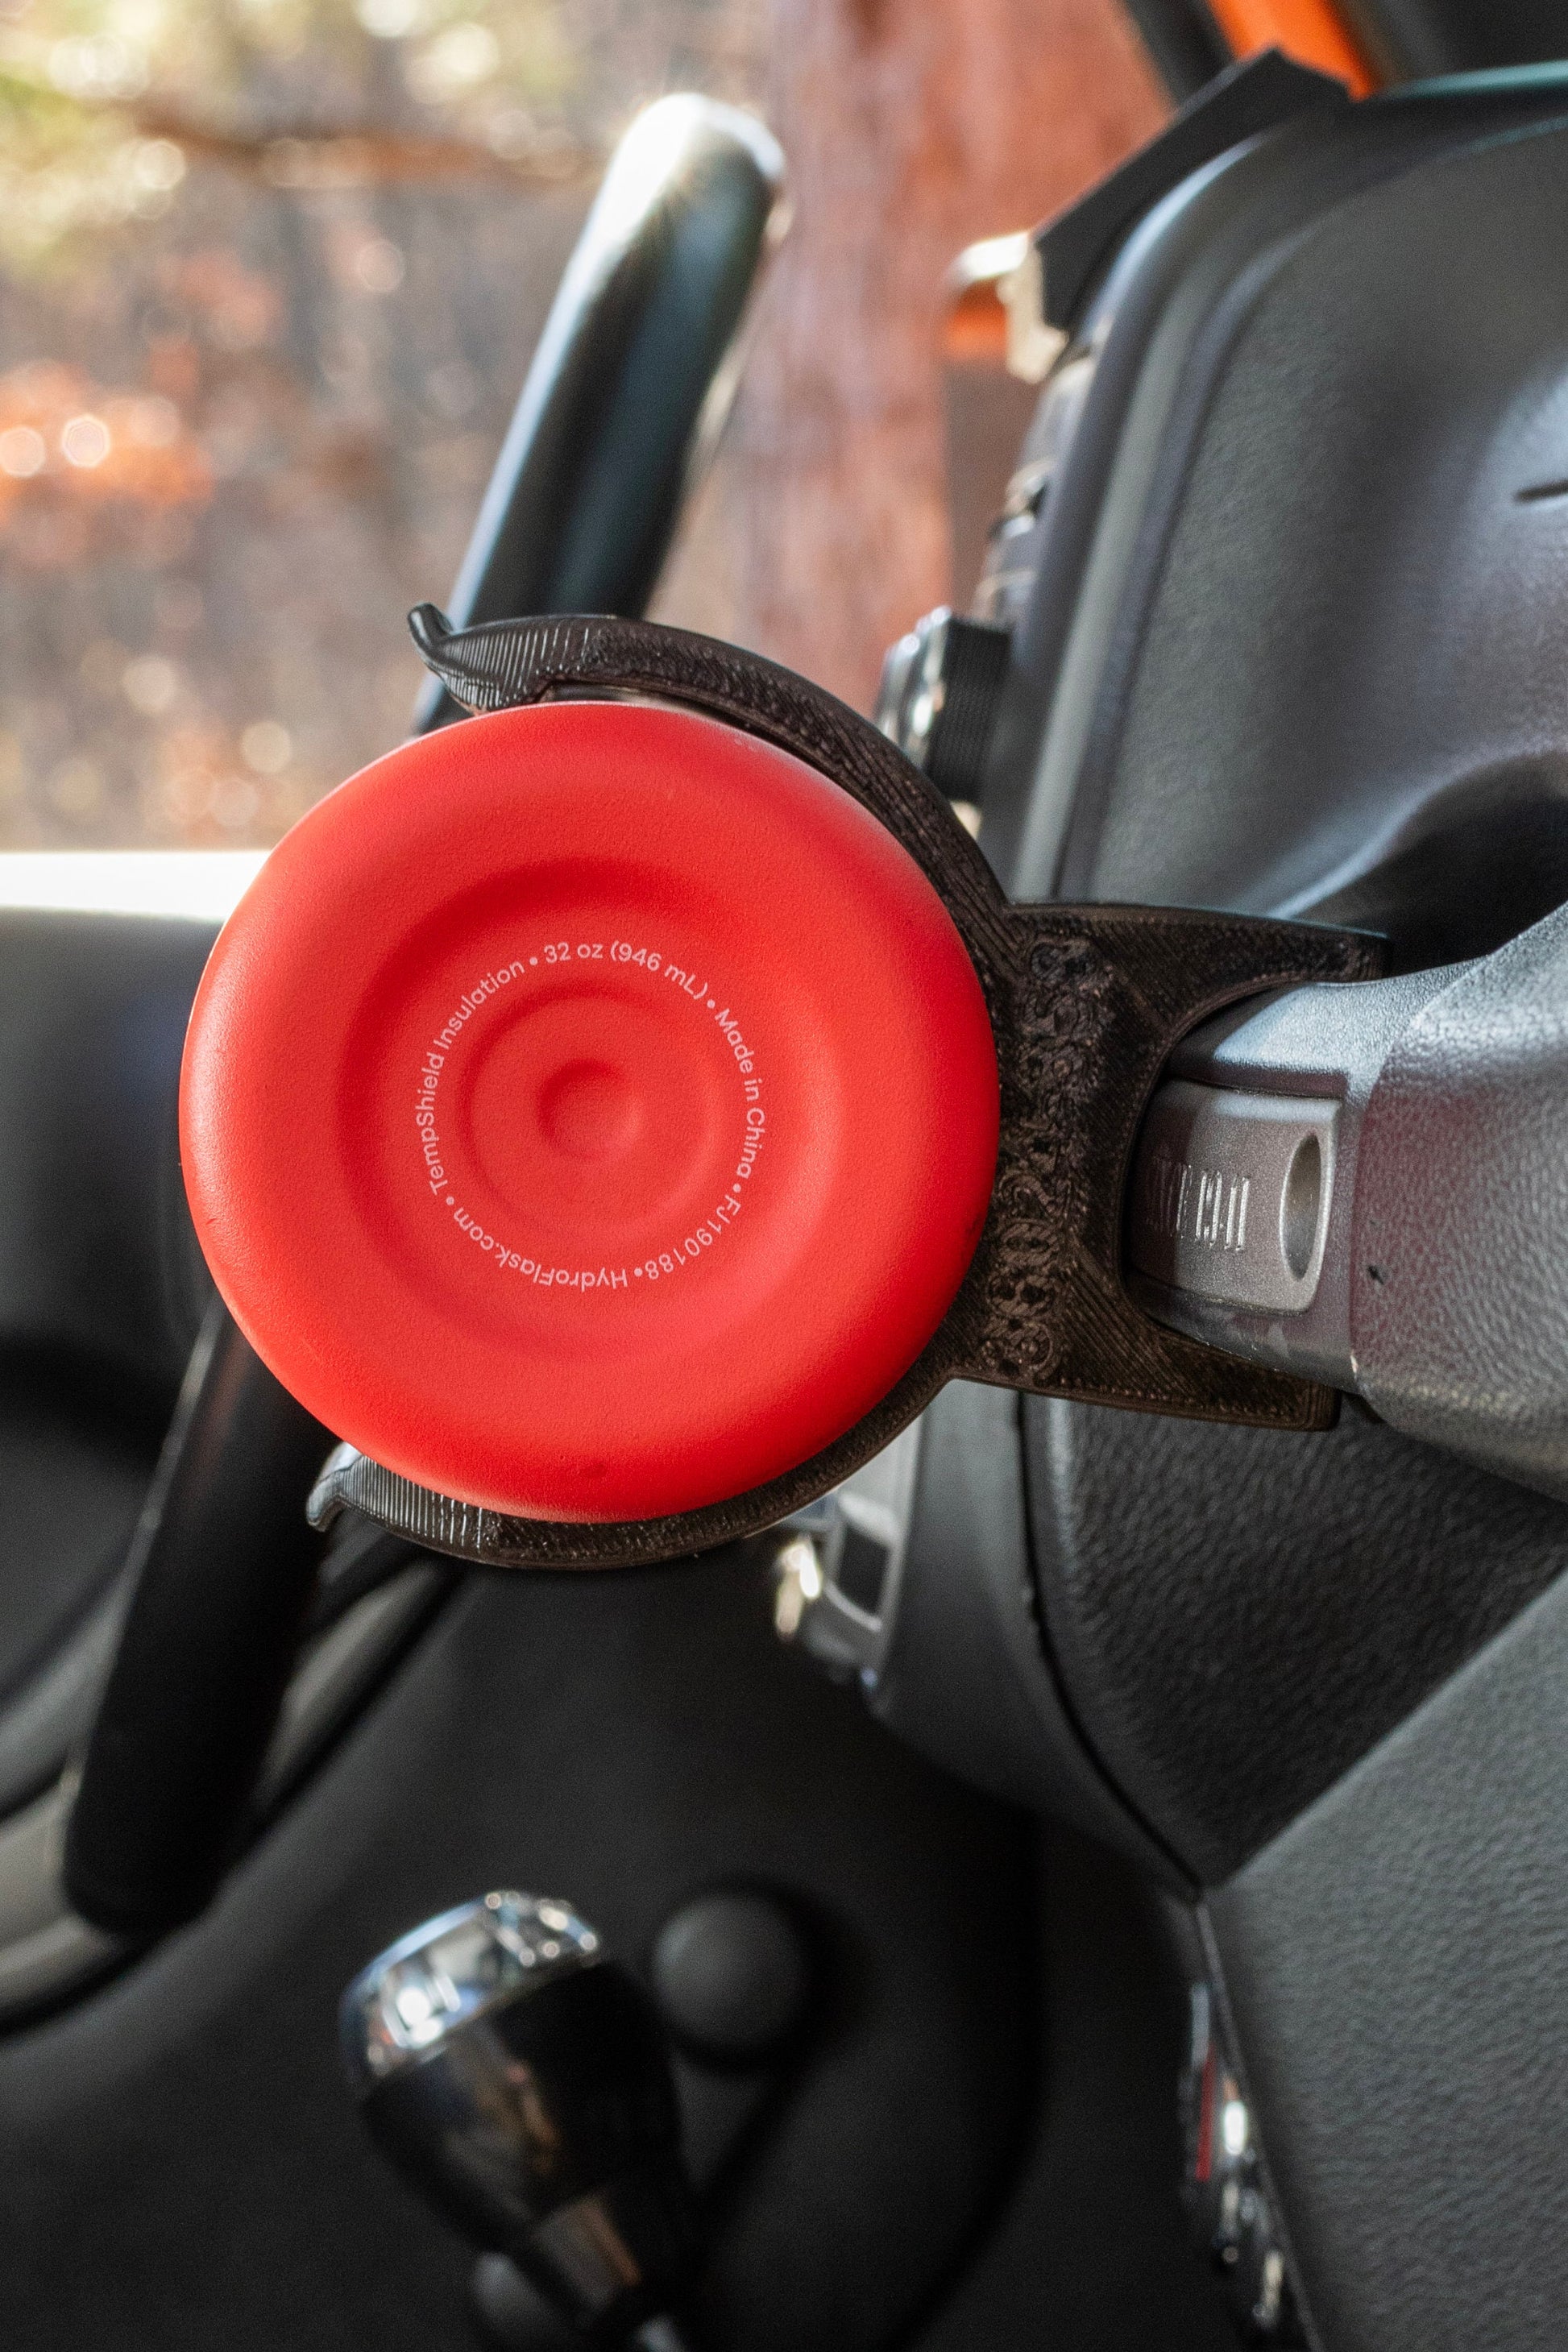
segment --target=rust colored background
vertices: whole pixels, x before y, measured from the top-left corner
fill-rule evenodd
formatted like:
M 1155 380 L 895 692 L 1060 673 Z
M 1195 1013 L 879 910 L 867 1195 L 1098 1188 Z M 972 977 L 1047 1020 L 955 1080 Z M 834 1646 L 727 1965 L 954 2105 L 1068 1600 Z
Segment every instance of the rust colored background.
M 885 646 L 950 588 L 942 443 L 948 416 L 999 488 L 1030 404 L 1022 387 L 942 376 L 943 274 L 967 242 L 1026 226 L 1058 207 L 1157 125 L 1163 101 L 1119 0 L 294 0 L 235 15 L 226 0 L 160 0 L 144 41 L 116 0 L 5 0 L 0 42 L 17 112 L 0 159 L 0 846 L 260 845 L 404 731 L 420 675 L 403 615 L 447 589 L 557 280 L 608 150 L 641 102 L 684 87 L 759 109 L 777 127 L 790 159 L 795 220 L 756 307 L 748 380 L 659 601 L 662 614 L 772 654 L 866 707 Z M 985 491 L 967 500 L 963 565 L 971 570 Z
M 735 638 L 799 669 L 862 709 L 868 706 L 885 646 L 951 590 L 944 476 L 942 337 L 944 272 L 965 244 L 1044 219 L 1160 127 L 1167 103 L 1118 0 L 773 0 L 763 102 L 791 161 L 795 222 L 761 301 L 751 368 L 726 447 L 659 603 L 662 615 Z

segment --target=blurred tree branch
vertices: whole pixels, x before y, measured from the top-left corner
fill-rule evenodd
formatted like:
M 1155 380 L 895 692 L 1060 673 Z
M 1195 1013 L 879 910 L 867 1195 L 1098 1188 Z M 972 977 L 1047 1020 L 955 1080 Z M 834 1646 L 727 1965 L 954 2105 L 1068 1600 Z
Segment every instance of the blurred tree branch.
M 209 161 L 259 177 L 274 185 L 297 188 L 436 182 L 455 178 L 489 179 L 511 187 L 553 188 L 597 177 L 605 159 L 600 149 L 551 131 L 504 154 L 480 140 L 447 133 L 424 133 L 378 126 L 271 123 L 264 131 L 223 127 L 164 101 L 78 98 L 32 77 L 0 68 L 0 113 L 53 145 L 110 125 L 143 139 L 170 141 L 191 160 Z
M 605 160 L 598 150 L 561 138 L 542 138 L 533 148 L 502 155 L 481 142 L 457 137 L 363 128 L 279 130 L 249 133 L 215 128 L 167 106 L 139 104 L 116 109 L 142 137 L 174 142 L 190 159 L 215 162 L 280 187 L 312 188 L 487 178 L 512 187 L 554 188 L 596 177 Z
M 237 10 L 226 0 L 0 0 L 0 257 L 31 271 L 86 252 L 94 233 L 162 217 L 191 163 L 211 164 L 281 189 L 303 191 L 467 182 L 514 194 L 574 187 L 596 175 L 604 160 L 597 127 L 586 131 L 563 103 L 578 63 L 563 30 L 562 0 L 246 0 Z

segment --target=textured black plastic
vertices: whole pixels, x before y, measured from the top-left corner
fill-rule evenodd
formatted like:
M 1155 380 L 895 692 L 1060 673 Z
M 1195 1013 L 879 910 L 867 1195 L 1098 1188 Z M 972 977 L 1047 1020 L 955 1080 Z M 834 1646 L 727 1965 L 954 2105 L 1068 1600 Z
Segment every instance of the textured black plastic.
M 1210 1916 L 1266 2149 L 1289 2216 L 1293 2254 L 1325 2352 L 1559 2352 L 1568 2303 L 1568 2235 L 1562 2227 L 1568 2074 L 1558 2056 L 1568 2035 L 1568 1872 L 1563 1863 L 1568 1784 L 1563 1693 L 1568 1683 L 1568 1586 L 1559 1583 L 1211 1902 Z
M 942 665 L 942 701 L 932 725 L 923 769 L 939 790 L 950 799 L 974 803 L 983 788 L 985 758 L 1008 660 L 1009 632 L 1002 626 L 953 615 L 947 620 Z
M 1044 320 L 1064 331 L 1077 324 L 1089 291 L 1134 221 L 1184 180 L 1232 147 L 1310 110 L 1347 100 L 1343 86 L 1272 49 L 1241 63 L 1230 65 L 1190 100 L 1161 132 L 1039 231 L 1035 238 L 1042 270 Z
M 1107 616 L 1060 887 L 1077 895 L 1215 903 L 1277 913 L 1310 905 L 1401 851 L 1414 832 L 1463 822 L 1479 800 L 1560 803 L 1568 756 L 1568 680 L 1539 647 L 1540 617 L 1560 593 L 1568 529 L 1563 383 L 1568 369 L 1568 318 L 1560 300 L 1560 257 L 1568 231 L 1568 83 L 1560 73 L 1513 91 L 1389 100 L 1324 120 L 1226 175 L 1234 199 L 1253 192 L 1233 224 L 1215 219 L 1203 265 L 1185 290 L 1197 306 L 1160 455 L 1130 546 L 1119 609 Z
M 1405 967 L 1500 943 L 1554 904 L 1568 866 L 1568 697 L 1559 666 L 1536 657 L 1539 624 L 1568 558 L 1568 495 L 1520 497 L 1568 476 L 1560 456 L 1568 320 L 1554 291 L 1568 220 L 1568 89 L 1561 74 L 1508 90 L 1470 88 L 1326 116 L 1227 169 L 1129 261 L 1074 464 L 1094 460 L 1100 400 L 1125 416 L 1178 304 L 1184 323 L 1167 442 L 1128 543 L 1123 605 L 1106 614 L 1068 872 L 1089 891 L 1277 908 L 1296 903 L 1385 926 Z M 1029 1409 L 1031 1471 L 1047 1618 L 1080 1722 L 1134 1807 L 1205 1877 L 1233 1868 L 1554 1575 L 1564 1558 L 1560 1514 L 1355 1422 L 1308 1462 L 1265 1439 L 1170 1428 L 1124 1429 L 1091 1414 Z M 1048 549 L 1038 595 L 1060 594 Z
M 1039 724 L 1015 776 L 1056 779 L 1016 819 L 1016 887 L 1324 913 L 1386 925 L 1405 969 L 1502 943 L 1562 898 L 1568 786 L 1568 689 L 1542 634 L 1568 572 L 1568 329 L 1560 264 L 1568 231 L 1568 80 L 1552 72 L 1342 110 L 1267 138 L 1144 226 L 1089 317 L 1100 353 L 1093 391 L 1039 530 L 1037 593 L 1016 640 Z M 1031 1503 L 1047 1625 L 1070 1706 L 1106 1771 L 1141 1817 L 1208 1883 L 1264 2138 L 1324 2352 L 1532 2351 L 1563 2341 L 1563 2095 L 1554 2068 L 1564 1949 L 1560 1713 L 1568 1513 L 1350 1415 L 1310 1456 L 1263 1433 L 1144 1422 L 1027 1402 Z
M 1024 1405 L 1032 1515 L 1047 1633 L 1079 1727 L 1121 1794 L 1201 1883 L 1215 1884 L 1282 1828 L 1568 1566 L 1568 1508 L 1458 1463 L 1352 1412 L 1310 1449 L 1265 1432 L 1189 1426 L 1031 1400 Z
M 1066 1708 L 1042 1636 L 1026 1520 L 1020 1397 L 975 1384 L 955 1381 L 941 1393 L 925 1415 L 904 1567 L 890 1641 L 869 1702 L 879 1720 L 973 1784 L 1068 1822 L 1110 1845 L 1171 1890 L 1190 1896 L 1194 1883 L 1165 1847 L 1137 1822 L 1092 1759 Z
M 1490 575 L 1463 547 L 1474 497 L 1465 420 L 1488 415 L 1514 446 L 1541 411 L 1510 399 L 1520 380 L 1546 382 L 1561 320 L 1550 278 L 1556 230 L 1521 180 L 1563 169 L 1529 157 L 1568 110 L 1562 70 L 1324 109 L 1239 147 L 1170 196 L 1134 231 L 1084 315 L 1081 349 L 1093 354 L 1093 392 L 1056 475 L 1026 559 L 1037 576 L 1021 620 L 984 793 L 991 847 L 1016 894 L 1189 898 L 1275 911 L 1295 887 L 1320 892 L 1378 858 L 1380 844 L 1457 771 L 1441 740 L 1430 775 L 1412 762 L 1437 713 L 1415 698 L 1427 673 L 1458 707 L 1458 679 L 1490 643 L 1474 608 Z M 1093 862 L 1118 763 L 1126 841 L 1142 841 L 1142 881 L 1111 880 Z M 1551 678 L 1538 670 L 1517 705 L 1485 704 L 1485 718 L 1524 751 Z M 1399 713 L 1411 715 L 1417 740 L 1394 745 L 1392 766 L 1345 762 L 1363 710 L 1387 752 Z M 1428 509 L 1426 538 L 1404 549 L 1381 536 L 1395 486 Z M 1169 635 L 1157 731 L 1146 643 L 1154 604 L 1191 624 Z M 1154 765 L 1146 778 L 1127 756 L 1133 699 L 1147 709 Z M 1244 413 L 1213 414 L 1235 353 L 1250 393 Z M 1447 382 L 1438 316 L 1455 320 L 1454 404 L 1444 411 L 1432 363 Z M 1348 655 L 1355 681 L 1349 698 L 1321 690 L 1328 647 Z M 1301 870 L 1276 887 L 1268 866 L 1282 839 L 1301 849 Z M 1266 301 L 1285 339 L 1265 350 L 1247 324 Z M 1201 582 L 1183 568 L 1189 516 L 1207 556 Z M 1452 474 L 1422 471 L 1453 434 Z M 1515 203 L 1531 227 L 1518 247 L 1508 234 Z M 1206 826 L 1211 858 L 1195 866 L 1188 853 Z M 1471 165 L 1500 179 L 1484 202 Z M 1399 627 L 1420 645 L 1414 671 Z M 1467 725 L 1455 749 L 1488 735 Z M 1096 594 L 1083 597 L 1093 551 Z M 1426 315 L 1415 344 L 1405 321 Z
M 953 918 L 986 996 L 1002 1082 L 1001 1131 L 991 1210 L 974 1257 L 950 1310 L 918 1360 L 873 1411 L 821 1454 L 765 1486 L 699 1512 L 600 1527 L 546 1523 L 496 1513 L 428 1491 L 345 1448 L 331 1459 L 310 1506 L 319 1525 L 348 1504 L 430 1547 L 490 1566 L 596 1566 L 678 1556 L 760 1530 L 827 1489 L 879 1450 L 954 1377 L 1172 1412 L 1310 1431 L 1328 1425 L 1336 1405 L 1332 1392 L 1222 1354 L 1163 1328 L 1134 1307 L 1121 1280 L 1121 1198 L 1139 1119 L 1171 1047 L 1205 1015 L 1244 996 L 1303 979 L 1354 981 L 1377 971 L 1380 945 L 1368 936 L 1180 909 L 1115 907 L 1009 907 L 990 868 L 946 802 L 878 729 L 805 679 L 731 646 L 670 628 L 592 617 L 500 623 L 454 635 L 433 606 L 411 615 L 416 640 L 448 690 L 478 710 L 517 707 L 554 692 L 654 694 L 722 719 L 809 761 L 869 810 L 920 864 Z
M 132 1605 L 86 1751 L 67 1837 L 63 1873 L 68 1895 L 80 1914 L 109 1931 L 133 1936 L 159 1932 L 191 1916 L 205 1905 L 226 1864 L 269 1738 L 305 1619 L 320 1546 L 303 1518 L 303 1506 L 326 1434 L 262 1365 L 225 1310 L 215 1304 L 168 1437 L 130 1563 Z

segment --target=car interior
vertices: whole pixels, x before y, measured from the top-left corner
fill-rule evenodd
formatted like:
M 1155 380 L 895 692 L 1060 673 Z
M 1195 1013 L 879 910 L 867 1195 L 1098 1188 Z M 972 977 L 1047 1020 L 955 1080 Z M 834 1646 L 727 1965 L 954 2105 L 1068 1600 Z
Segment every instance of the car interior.
M 1559 2352 L 1568 2333 L 1568 7 L 1525 0 L 1126 0 L 1169 119 L 1060 213 L 964 257 L 952 313 L 988 341 L 991 407 L 954 411 L 953 531 L 975 551 L 963 608 L 910 614 L 866 711 L 761 652 L 649 616 L 755 349 L 757 293 L 788 230 L 793 159 L 755 112 L 701 93 L 657 93 L 624 132 L 564 265 L 460 562 L 409 618 L 426 683 L 376 761 L 300 814 L 227 917 L 0 904 L 0 2336 L 26 2352 Z

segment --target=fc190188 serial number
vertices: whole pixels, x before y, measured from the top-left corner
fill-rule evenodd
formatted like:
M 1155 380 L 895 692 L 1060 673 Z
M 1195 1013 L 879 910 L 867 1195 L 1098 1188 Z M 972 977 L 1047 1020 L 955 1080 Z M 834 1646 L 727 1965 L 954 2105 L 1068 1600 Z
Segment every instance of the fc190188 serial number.
M 700 1224 L 677 1245 L 644 1261 L 635 1271 L 653 1281 L 672 1274 L 697 1258 L 714 1243 L 741 1213 L 742 1196 L 732 1189 L 708 1220 Z

